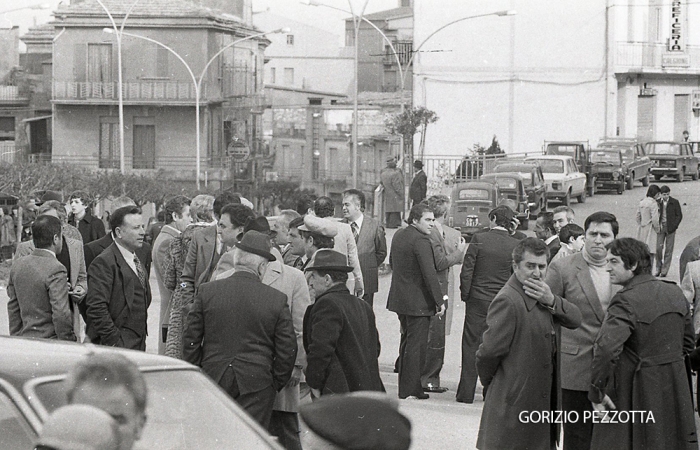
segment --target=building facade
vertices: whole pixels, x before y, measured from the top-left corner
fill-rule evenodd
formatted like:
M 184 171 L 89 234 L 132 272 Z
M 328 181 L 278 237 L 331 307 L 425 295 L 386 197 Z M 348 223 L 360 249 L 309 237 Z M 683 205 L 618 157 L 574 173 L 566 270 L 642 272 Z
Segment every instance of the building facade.
M 191 75 L 198 79 L 208 61 L 227 44 L 260 32 L 236 16 L 219 12 L 181 0 L 150 0 L 136 4 L 126 21 L 125 32 L 150 38 L 168 46 L 187 63 L 162 46 L 127 35 L 122 36 L 122 92 L 124 105 L 124 160 L 127 171 L 166 170 L 179 180 L 190 182 L 196 178 L 196 112 L 197 87 Z M 51 161 L 102 169 L 119 169 L 121 161 L 118 107 L 118 44 L 116 35 L 104 32 L 112 26 L 105 12 L 95 0 L 85 0 L 76 4 L 61 6 L 54 12 L 56 33 L 53 48 L 53 141 Z M 252 182 L 250 168 L 232 164 L 231 154 L 257 156 L 267 152 L 262 140 L 263 82 L 264 49 L 270 43 L 263 37 L 245 41 L 227 50 L 213 62 L 202 78 L 199 96 L 201 133 L 200 180 L 225 186 L 238 176 L 241 183 Z M 120 0 L 103 1 L 117 22 L 121 23 L 131 2 Z

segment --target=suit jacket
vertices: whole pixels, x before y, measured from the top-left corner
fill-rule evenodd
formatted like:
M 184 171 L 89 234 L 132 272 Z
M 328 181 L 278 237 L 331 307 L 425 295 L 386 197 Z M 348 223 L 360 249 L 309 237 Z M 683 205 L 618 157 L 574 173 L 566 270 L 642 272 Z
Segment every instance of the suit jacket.
M 71 225 L 75 226 L 79 231 L 82 236 L 83 243 L 86 244 L 99 239 L 106 235 L 104 224 L 99 218 L 92 216 L 90 212 L 86 212 L 85 216 L 79 221 L 75 216 L 71 216 L 69 220 Z
M 413 205 L 420 203 L 424 199 L 426 198 L 427 188 L 427 176 L 422 169 L 415 174 L 410 186 L 409 192 L 409 196 L 413 203 Z
M 460 231 L 445 225 L 442 226 L 445 234 L 445 247 L 449 253 L 457 253 L 461 256 L 460 260 L 456 265 L 452 266 L 448 269 L 448 289 L 449 305 L 445 314 L 445 334 L 449 335 L 451 331 L 451 326 L 455 309 L 455 301 L 460 298 L 459 288 L 460 284 L 459 275 L 460 275 L 463 261 L 463 255 L 457 249 L 457 245 L 460 241 L 462 237 Z
M 379 338 L 374 314 L 371 306 L 362 300 L 350 294 L 345 284 L 338 284 L 319 296 L 314 304 L 308 308 L 304 323 L 304 333 L 308 364 L 306 372 L 306 379 L 309 386 L 316 389 L 324 390 L 331 375 L 334 360 L 338 361 L 348 392 L 364 390 L 385 392 L 379 373 L 378 359 L 380 350 Z M 335 388 L 332 393 L 341 393 L 345 391 Z
M 253 274 L 246 272 L 238 272 L 225 279 L 214 281 L 200 285 L 193 306 L 188 315 L 184 341 L 184 360 L 201 367 L 218 384 L 227 367 L 232 367 L 241 394 L 257 392 L 272 385 L 278 392 L 287 384 L 293 370 L 297 351 L 296 336 L 286 296 L 278 290 L 265 285 Z
M 552 263 L 547 270 L 545 281 L 550 287 L 555 296 L 560 296 L 577 306 L 582 315 L 582 322 L 580 327 L 574 330 L 562 329 L 561 334 L 561 346 L 562 388 L 572 390 L 589 391 L 591 376 L 591 366 L 593 358 L 593 344 L 603 322 L 605 314 L 594 285 L 588 265 L 580 252 L 566 258 L 560 259 Z M 621 288 L 617 285 L 612 285 L 612 296 Z
M 41 249 L 36 249 L 29 255 L 21 258 L 14 262 L 10 271 L 7 289 L 9 299 L 7 303 L 10 335 L 75 341 L 76 337 L 73 331 L 72 316 L 70 311 L 66 268 L 61 264 L 51 252 Z
M 196 230 L 188 247 L 182 272 L 180 279 L 183 287 L 183 297 L 186 304 L 190 304 L 194 298 L 196 291 L 200 284 L 214 278 L 212 274 L 215 268 L 211 266 L 215 256 L 217 245 L 217 230 L 216 226 L 209 226 Z
M 378 292 L 378 268 L 386 258 L 387 254 L 387 247 L 384 227 L 382 226 L 380 222 L 364 214 L 361 228 L 358 233 L 357 248 L 357 252 L 365 289 L 365 293 L 372 294 Z M 343 222 L 349 224 L 346 218 Z
M 686 269 L 682 277 L 681 288 L 691 309 L 693 316 L 694 329 L 696 334 L 700 334 L 700 261 L 692 261 L 686 265 Z
M 549 255 L 548 262 L 549 264 L 556 255 L 557 255 L 561 248 L 561 242 L 558 237 L 555 237 L 547 246 L 549 250 Z
M 677 229 L 683 217 L 682 212 L 681 206 L 677 199 L 670 197 L 668 203 L 666 207 L 667 221 L 667 233 L 674 233 Z M 663 208 L 663 203 L 661 200 L 659 203 L 659 221 L 661 222 L 662 218 Z
M 352 273 L 356 281 L 358 278 L 362 279 L 362 273 L 358 253 L 357 245 L 354 239 L 354 236 L 349 224 L 336 222 L 338 233 L 334 240 L 334 250 L 335 250 L 347 256 L 348 260 L 348 265 L 353 268 Z
M 462 268 L 460 289 L 462 301 L 469 302 L 475 301 L 490 302 L 507 282 L 512 274 L 512 251 L 520 241 L 510 236 L 506 230 L 493 229 L 486 232 L 474 234 L 467 250 Z
M 443 236 L 436 226 L 431 231 L 429 238 L 431 242 L 438 279 L 440 283 L 443 295 L 448 294 L 448 280 L 449 268 L 454 265 L 458 264 L 463 261 L 463 256 L 452 244 L 451 248 L 447 248 L 446 239 L 447 233 Z
M 548 411 L 561 410 L 559 397 L 552 398 L 552 393 L 559 393 L 559 373 L 554 355 L 557 350 L 556 335 L 560 326 L 575 328 L 581 324 L 581 314 L 576 306 L 556 295 L 553 313 L 525 294 L 519 280 L 513 274 L 490 304 L 486 319 L 487 327 L 476 355 L 476 366 L 486 394 L 477 441 L 477 449 L 499 449 L 522 448 L 548 450 L 553 448 L 554 439 L 551 433 L 550 425 L 544 421 L 537 423 L 524 423 L 519 419 L 522 411 Z
M 384 188 L 384 209 L 385 213 L 394 212 L 403 212 L 404 208 L 404 185 L 403 172 L 399 169 L 386 167 L 380 171 L 380 183 Z
M 173 292 L 165 286 L 165 262 L 170 247 L 170 243 L 175 237 L 179 236 L 180 232 L 171 226 L 165 225 L 161 230 L 153 244 L 151 256 L 155 269 L 155 273 L 161 299 L 159 324 L 162 326 L 169 324 L 170 312 L 170 303 Z M 159 337 L 158 341 L 160 344 L 161 340 Z
M 276 289 L 287 296 L 287 303 L 290 308 L 298 349 L 294 367 L 306 368 L 306 354 L 303 344 L 303 323 L 306 310 L 311 303 L 309 291 L 304 273 L 297 269 L 283 264 L 283 257 L 274 246 L 270 251 L 277 259 L 269 264 L 262 281 L 266 285 Z M 298 384 L 293 386 L 286 385 L 277 395 L 273 407 L 275 411 L 298 412 L 300 391 Z M 212 278 L 218 280 L 229 278 L 234 272 L 232 268 L 219 274 L 215 274 Z M 225 254 L 220 261 L 224 260 Z
M 114 242 L 94 259 L 88 270 L 88 282 L 90 286 L 86 300 L 87 312 L 87 333 L 92 342 L 104 345 L 128 348 L 136 348 L 136 342 L 122 335 L 131 316 L 142 315 L 146 319 L 146 313 L 151 301 L 151 295 L 149 283 L 144 286 L 145 311 L 138 311 L 134 302 L 134 292 L 140 282 L 137 276 L 126 261 Z M 129 330 L 128 337 L 140 330 Z
M 415 316 L 431 316 L 444 304 L 442 289 L 438 280 L 430 238 L 412 226 L 397 230 L 392 241 L 390 256 L 390 263 L 393 273 L 387 303 L 387 309 L 400 314 Z
M 679 270 L 680 278 L 683 279 L 686 269 L 687 264 L 694 261 L 700 260 L 700 235 L 690 240 L 682 252 L 680 256 L 679 266 Z
M 112 244 L 114 242 L 112 234 L 110 233 L 97 240 L 84 245 L 85 266 L 88 270 L 93 260 Z M 147 277 L 150 277 L 150 271 L 152 259 L 151 252 L 152 252 L 150 244 L 144 242 L 141 248 L 136 250 L 136 254 L 144 267 Z

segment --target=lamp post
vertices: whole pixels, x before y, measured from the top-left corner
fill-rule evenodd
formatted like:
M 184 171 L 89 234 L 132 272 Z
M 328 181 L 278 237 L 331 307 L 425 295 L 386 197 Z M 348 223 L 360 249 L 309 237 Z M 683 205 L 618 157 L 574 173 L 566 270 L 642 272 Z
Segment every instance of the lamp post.
M 118 89 L 118 105 L 119 127 L 120 161 L 120 171 L 123 176 L 125 173 L 125 155 L 124 132 L 124 115 L 123 92 L 122 53 L 122 36 L 125 24 L 131 12 L 139 0 L 134 0 L 121 22 L 121 26 L 118 27 L 111 13 L 101 0 L 96 0 L 106 13 L 113 27 L 110 31 L 115 34 L 117 43 Z
M 217 53 L 213 55 L 205 65 L 198 79 L 190 66 L 175 50 L 161 42 L 151 38 L 122 31 L 118 34 L 148 41 L 165 49 L 176 57 L 184 65 L 192 79 L 193 85 L 195 89 L 195 112 L 196 118 L 195 122 L 196 128 L 196 189 L 200 190 L 201 164 L 200 123 L 200 108 L 201 84 L 206 72 L 215 59 L 223 53 L 227 49 L 242 42 L 269 34 L 276 33 L 287 33 L 291 30 L 285 27 L 274 31 L 257 33 L 245 37 L 234 41 L 221 48 Z M 103 31 L 110 34 L 114 33 L 113 29 L 105 28 Z M 122 82 L 120 78 L 119 83 L 120 92 Z

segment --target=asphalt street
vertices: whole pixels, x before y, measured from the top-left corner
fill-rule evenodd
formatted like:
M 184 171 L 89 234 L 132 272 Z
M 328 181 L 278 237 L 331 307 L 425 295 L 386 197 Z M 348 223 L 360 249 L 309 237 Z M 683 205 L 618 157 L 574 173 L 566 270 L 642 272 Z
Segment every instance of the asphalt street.
M 442 385 L 450 390 L 443 394 L 432 394 L 428 400 L 400 400 L 400 410 L 410 418 L 413 428 L 413 449 L 473 449 L 475 445 L 483 402 L 479 392 L 472 406 L 455 402 L 455 393 L 459 379 L 461 352 L 460 346 L 464 307 L 460 300 L 453 303 L 454 312 L 451 335 L 447 336 L 446 345 L 445 365 L 441 373 Z M 386 300 L 391 280 L 391 275 L 380 276 L 380 291 L 375 297 L 374 309 L 381 340 L 380 371 L 389 395 L 397 399 L 397 375 L 393 373 L 393 364 L 398 354 L 399 336 L 399 323 L 396 315 L 386 310 Z M 620 236 L 634 237 L 636 233 L 635 217 L 637 204 L 645 195 L 646 189 L 638 182 L 634 189 L 619 195 L 615 193 L 598 193 L 583 204 L 571 203 L 576 215 L 576 222 L 582 226 L 587 216 L 595 211 L 609 211 L 616 215 L 620 224 Z M 678 256 L 688 241 L 700 233 L 700 181 L 679 183 L 675 181 L 660 182 L 671 187 L 671 195 L 679 200 L 682 206 L 684 217 L 677 233 L 673 261 L 668 279 L 678 282 Z M 157 321 L 160 302 L 155 275 L 150 277 L 154 295 L 150 310 L 148 325 L 149 330 L 157 330 Z M 8 334 L 7 309 L 7 296 L 4 287 L 0 287 L 0 334 Z M 156 333 L 152 332 L 147 341 L 147 352 L 157 353 Z M 388 230 L 388 246 L 395 230 Z M 533 235 L 534 222 L 532 220 L 528 234 Z

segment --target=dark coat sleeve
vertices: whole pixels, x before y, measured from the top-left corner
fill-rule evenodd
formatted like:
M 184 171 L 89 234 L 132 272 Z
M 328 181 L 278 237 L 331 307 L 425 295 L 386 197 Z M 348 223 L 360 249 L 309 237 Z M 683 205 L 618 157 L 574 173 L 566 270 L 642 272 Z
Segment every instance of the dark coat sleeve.
M 313 388 L 318 389 L 323 389 L 325 381 L 328 377 L 329 367 L 337 345 L 343 323 L 342 311 L 332 301 L 326 300 L 322 300 L 314 305 L 313 315 L 309 318 L 311 322 L 311 334 L 308 345 L 306 379 L 307 384 Z
M 297 344 L 293 321 L 290 310 L 286 303 L 286 296 L 283 296 L 285 300 L 282 305 L 275 328 L 274 336 L 275 350 L 275 354 L 272 369 L 274 387 L 278 392 L 285 386 L 291 377 L 296 359 L 297 350 Z
M 582 315 L 579 308 L 574 304 L 559 296 L 555 296 L 554 310 L 553 315 L 555 320 L 562 326 L 569 329 L 576 329 L 582 324 Z
M 101 238 L 106 235 L 104 224 L 101 219 L 93 216 L 91 223 L 90 222 L 91 228 L 91 236 L 92 240 L 96 240 Z
M 667 212 L 667 221 L 669 234 L 675 232 L 680 224 L 683 218 L 682 209 L 678 200 L 674 198 L 670 198 L 668 203 Z
M 19 334 L 23 327 L 23 322 L 21 316 L 17 295 L 14 286 L 13 273 L 11 270 L 7 287 L 7 292 L 9 299 L 7 305 L 9 324 L 9 332 L 10 336 L 15 336 Z
M 487 328 L 483 335 L 483 340 L 478 350 L 476 362 L 477 370 L 482 383 L 486 388 L 491 383 L 501 362 L 508 355 L 518 325 L 517 316 L 513 305 L 509 298 L 503 295 L 498 295 L 494 299 L 489 307 L 486 322 Z
M 112 295 L 112 290 L 116 277 L 115 278 L 116 265 L 110 266 L 106 258 L 95 258 L 88 270 L 88 281 L 89 289 L 86 298 L 86 312 L 87 320 L 91 325 L 100 338 L 101 344 L 109 346 L 117 346 L 122 347 L 123 343 L 120 330 L 115 325 L 113 318 L 111 317 L 109 308 Z M 116 282 L 121 282 L 117 278 Z
M 183 339 L 183 359 L 188 362 L 197 366 L 201 366 L 201 362 L 203 353 L 202 346 L 204 334 L 204 322 L 202 294 L 206 287 L 199 291 L 193 303 L 186 318 L 185 332 Z
M 381 224 L 377 223 L 377 226 L 374 238 L 375 254 L 378 267 L 384 261 L 387 255 L 387 246 L 385 232 L 384 228 Z
M 434 260 L 432 246 L 429 238 L 427 236 L 423 238 L 416 239 L 413 249 L 419 265 L 424 282 L 428 289 L 438 309 L 443 305 L 444 301 L 441 287 L 438 278 Z
M 468 248 L 464 260 L 460 276 L 460 292 L 462 301 L 466 302 L 469 297 L 475 264 L 478 255 L 480 243 L 479 241 L 478 234 L 474 234 Z

